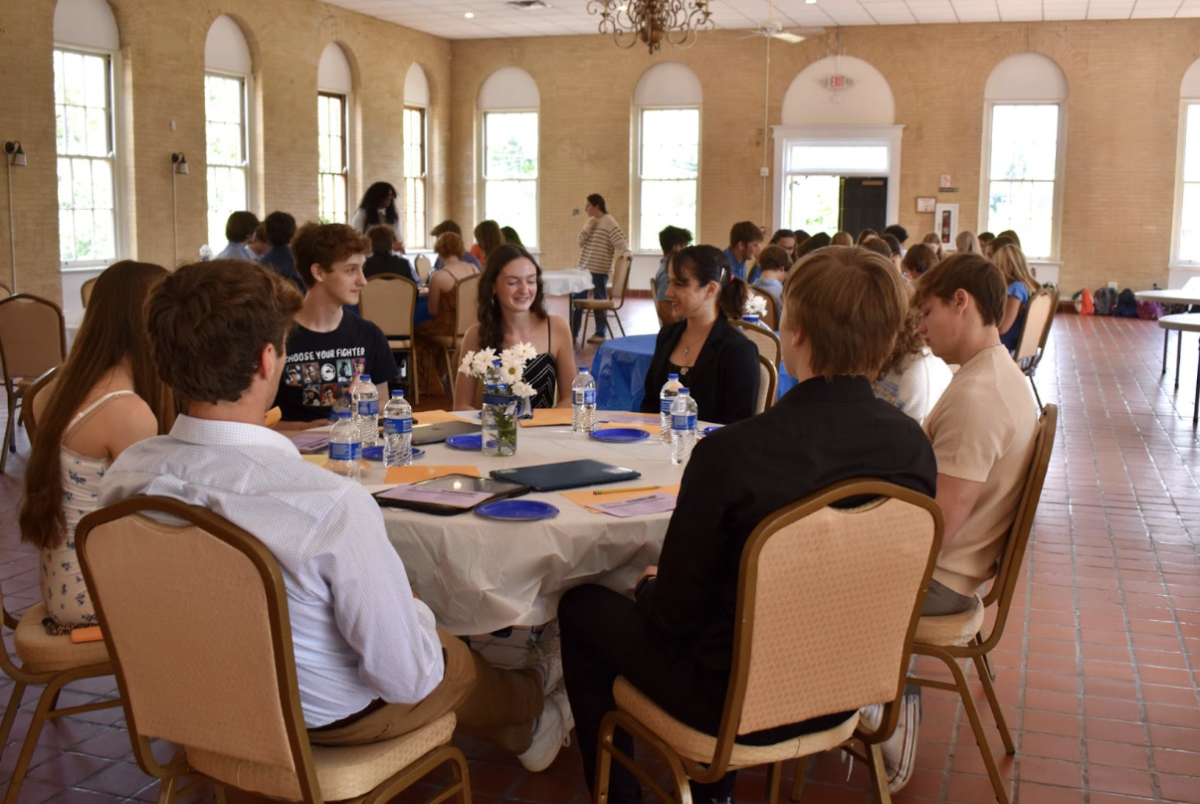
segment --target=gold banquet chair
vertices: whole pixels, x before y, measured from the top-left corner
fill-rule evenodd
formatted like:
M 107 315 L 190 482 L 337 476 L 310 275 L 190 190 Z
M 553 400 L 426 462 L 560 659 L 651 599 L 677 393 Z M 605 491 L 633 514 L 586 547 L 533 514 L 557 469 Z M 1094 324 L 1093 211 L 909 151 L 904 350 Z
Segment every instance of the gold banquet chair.
M 3 604 L 3 596 L 0 592 L 0 608 L 3 612 L 3 625 L 13 632 L 13 646 L 22 664 L 17 665 L 4 647 L 0 645 L 0 669 L 15 682 L 0 728 L 0 755 L 8 742 L 24 692 L 29 685 L 45 685 L 27 731 L 4 798 L 4 804 L 15 804 L 19 796 L 42 729 L 48 720 L 119 705 L 120 701 L 115 699 L 57 709 L 60 691 L 67 685 L 78 680 L 109 675 L 113 673 L 104 641 L 73 643 L 68 635 L 48 635 L 43 625 L 43 619 L 49 616 L 46 604 L 40 601 L 29 607 L 18 620 Z
M 410 734 L 368 745 L 336 748 L 310 745 L 300 703 L 285 585 L 277 560 L 258 539 L 210 511 L 169 499 L 143 496 L 129 499 L 87 515 L 77 529 L 76 543 L 84 574 L 105 631 L 137 760 L 145 772 L 161 780 L 159 804 L 170 803 L 184 774 L 269 797 L 319 804 L 324 801 L 385 802 L 447 762 L 452 766 L 452 782 L 436 800 L 471 801 L 465 757 L 449 744 L 456 720 L 450 713 Z M 170 761 L 163 765 L 150 753 L 153 738 L 183 746 Z
M 571 308 L 584 311 L 580 326 L 580 348 L 583 348 L 586 338 L 587 321 L 590 314 L 597 311 L 611 312 L 617 323 L 623 337 L 626 335 L 619 313 L 623 306 L 628 291 L 632 256 L 631 252 L 624 252 L 615 259 L 611 284 L 609 288 L 609 298 L 605 299 L 588 298 L 571 300 Z
M 370 278 L 360 292 L 360 312 L 363 318 L 376 324 L 384 333 L 392 352 L 408 353 L 410 393 L 413 404 L 419 403 L 419 392 L 414 321 L 419 289 L 412 280 L 397 274 L 383 273 Z
M 0 360 L 7 399 L 7 421 L 3 445 L 9 449 L 0 454 L 0 472 L 3 472 L 9 451 L 15 451 L 16 433 L 16 408 L 33 382 L 51 368 L 61 365 L 67 354 L 63 314 L 57 304 L 33 295 L 19 294 L 0 300 Z
M 448 384 L 448 391 L 453 397 L 457 366 L 452 364 L 452 358 L 461 348 L 467 330 L 479 321 L 477 305 L 479 285 L 481 274 L 475 273 L 457 281 L 453 287 L 455 298 L 455 333 L 451 335 L 443 335 L 433 336 L 432 340 L 442 347 L 447 370 Z
M 893 732 L 899 715 L 895 704 L 904 690 L 911 645 L 941 540 L 942 515 L 934 500 L 905 488 L 875 480 L 850 480 L 834 485 L 769 515 L 751 534 L 741 556 L 732 670 L 718 734 L 707 735 L 675 720 L 621 676 L 613 686 L 618 710 L 606 714 L 600 730 L 595 802 L 607 803 L 611 762 L 616 759 L 662 800 L 692 804 L 688 780 L 710 784 L 735 769 L 770 764 L 766 802 L 778 800 L 781 762 L 798 758 L 796 791 L 798 795 L 808 756 L 859 740 L 866 747 L 874 785 L 884 803 L 890 800 L 879 744 Z M 837 727 L 767 746 L 736 745 L 737 736 L 886 701 L 881 727 L 871 732 L 861 731 L 857 712 Z M 667 763 L 673 790 L 668 790 L 613 744 L 613 734 L 619 727 Z M 831 507 L 861 498 L 876 499 L 856 508 Z
M 988 654 L 1001 640 L 1010 612 L 1013 598 L 1049 464 L 1057 425 L 1058 408 L 1051 403 L 1045 407 L 1037 428 L 1033 458 L 998 565 L 997 573 L 988 592 L 975 598 L 974 605 L 961 614 L 920 618 L 913 648 L 913 653 L 938 658 L 948 667 L 954 679 L 953 683 L 916 677 L 910 683 L 959 693 L 998 802 L 1008 804 L 1007 792 L 988 743 L 972 692 L 958 660 L 967 659 L 974 664 L 1007 753 L 1015 754 L 1015 747 L 996 694 Z M 996 616 L 987 637 L 983 634 L 985 614 L 994 605 Z
M 758 397 L 755 409 L 755 415 L 772 408 L 776 400 L 778 379 L 778 372 L 775 365 L 765 356 L 759 353 L 758 357 L 760 368 L 760 383 Z
M 754 343 L 758 349 L 760 355 L 767 358 L 778 368 L 781 364 L 781 342 L 774 332 L 759 324 L 750 323 L 740 320 L 734 320 L 729 323 Z
M 1057 308 L 1058 298 L 1057 288 L 1041 288 L 1030 298 L 1014 358 L 1030 382 L 1040 410 L 1043 406 L 1034 378 L 1034 373 L 1043 355 Z

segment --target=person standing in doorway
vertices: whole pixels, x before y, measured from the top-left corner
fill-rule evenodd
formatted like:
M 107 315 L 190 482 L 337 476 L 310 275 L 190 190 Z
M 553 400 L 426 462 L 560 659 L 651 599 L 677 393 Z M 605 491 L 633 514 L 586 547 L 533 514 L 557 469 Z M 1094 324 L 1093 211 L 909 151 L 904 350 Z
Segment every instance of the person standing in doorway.
M 613 269 L 613 261 L 615 256 L 628 250 L 628 243 L 615 218 L 608 213 L 604 198 L 598 194 L 587 195 L 585 207 L 587 218 L 578 236 L 578 242 L 581 248 L 579 267 L 587 270 L 592 274 L 594 298 L 599 300 L 608 299 L 607 286 L 608 278 Z M 598 309 L 595 313 L 596 321 L 596 332 L 587 342 L 595 344 L 603 342 L 606 336 L 607 318 L 604 311 Z M 583 310 L 572 308 L 571 331 L 573 338 L 577 336 L 583 319 Z M 572 299 L 583 299 L 587 297 L 588 291 L 573 294 Z

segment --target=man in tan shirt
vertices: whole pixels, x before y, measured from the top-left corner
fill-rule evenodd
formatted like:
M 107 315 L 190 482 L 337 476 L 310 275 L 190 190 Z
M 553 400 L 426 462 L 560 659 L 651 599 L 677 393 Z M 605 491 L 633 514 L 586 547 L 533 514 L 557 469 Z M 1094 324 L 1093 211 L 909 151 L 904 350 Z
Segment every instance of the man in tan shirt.
M 998 326 L 1004 314 L 1006 287 L 1001 270 L 981 255 L 962 253 L 946 259 L 922 275 L 915 285 L 914 300 L 922 315 L 920 330 L 934 355 L 960 367 L 923 425 L 932 443 L 938 466 L 936 498 L 944 515 L 943 541 L 923 613 L 928 617 L 965 612 L 982 586 L 993 577 L 1032 458 L 1037 422 L 1036 405 L 1024 377 L 1000 340 Z M 894 737 L 883 746 L 892 792 L 901 789 L 911 776 L 920 714 L 919 688 L 909 688 Z

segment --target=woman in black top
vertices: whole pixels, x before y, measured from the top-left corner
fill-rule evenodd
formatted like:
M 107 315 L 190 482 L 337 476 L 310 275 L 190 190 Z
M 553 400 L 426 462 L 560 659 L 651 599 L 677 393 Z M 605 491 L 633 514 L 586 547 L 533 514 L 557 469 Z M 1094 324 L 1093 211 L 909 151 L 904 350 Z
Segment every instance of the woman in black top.
M 641 411 L 647 413 L 659 412 L 659 393 L 669 374 L 676 373 L 697 403 L 699 420 L 727 424 L 754 416 L 759 389 L 760 377 L 757 346 L 729 324 L 728 319 L 740 319 L 748 291 L 746 283 L 732 275 L 727 259 L 721 250 L 709 245 L 698 245 L 681 250 L 670 263 L 667 297 L 678 320 L 660 330 L 651 364 L 646 376 Z

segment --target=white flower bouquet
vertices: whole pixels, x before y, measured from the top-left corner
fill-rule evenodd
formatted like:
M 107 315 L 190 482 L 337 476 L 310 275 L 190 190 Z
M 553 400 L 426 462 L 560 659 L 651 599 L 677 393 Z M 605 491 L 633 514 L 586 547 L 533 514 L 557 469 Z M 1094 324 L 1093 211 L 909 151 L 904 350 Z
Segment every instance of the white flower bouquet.
M 537 391 L 524 380 L 525 365 L 538 354 L 530 343 L 521 343 L 497 353 L 495 349 L 487 348 L 465 353 L 458 372 L 477 379 L 483 386 L 481 418 L 483 433 L 482 451 L 488 455 L 512 455 L 516 451 L 517 419 L 529 413 L 530 399 Z
M 761 319 L 767 312 L 767 300 L 757 293 L 750 293 L 746 301 L 743 310 L 743 316 L 754 316 Z

